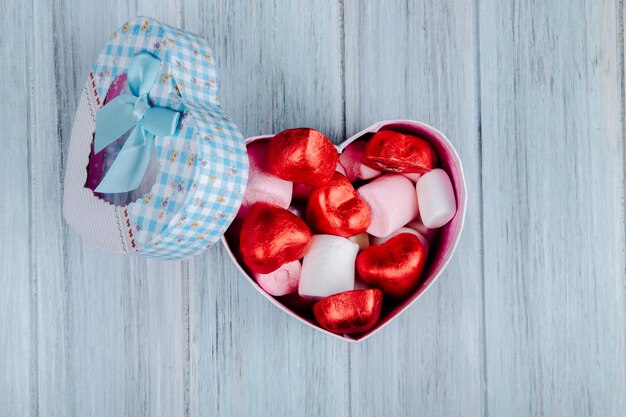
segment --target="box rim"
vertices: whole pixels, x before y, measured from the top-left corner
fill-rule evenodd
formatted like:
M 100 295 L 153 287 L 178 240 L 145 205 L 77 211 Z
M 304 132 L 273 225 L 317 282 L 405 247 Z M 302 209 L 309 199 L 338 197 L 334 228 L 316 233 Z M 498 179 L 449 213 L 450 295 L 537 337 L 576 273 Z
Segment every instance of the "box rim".
M 461 216 L 456 234 L 449 250 L 449 256 L 444 261 L 440 269 L 432 278 L 429 284 L 412 300 L 405 305 L 392 317 L 377 327 L 365 333 L 361 337 L 355 338 L 342 334 L 335 334 L 317 325 L 313 324 L 296 314 L 275 298 L 262 289 L 258 284 L 243 268 L 228 244 L 224 235 L 221 236 L 221 241 L 233 263 L 252 286 L 280 310 L 301 322 L 314 329 L 338 339 L 352 343 L 360 343 L 382 330 L 397 317 L 404 313 L 434 285 L 446 268 L 455 253 L 464 228 L 467 203 L 467 187 L 462 162 L 456 149 L 445 135 L 437 129 L 425 123 L 408 119 L 391 119 L 377 122 L 351 136 L 339 144 L 334 145 L 340 153 L 350 144 L 366 134 L 378 132 L 382 127 L 392 124 L 403 123 L 418 126 L 431 131 L 443 141 L 450 153 L 455 164 L 458 169 L 461 189 L 456 192 L 462 198 L 462 202 L 457 201 L 457 215 Z M 245 139 L 246 146 L 255 141 L 272 138 L 275 134 L 253 136 Z

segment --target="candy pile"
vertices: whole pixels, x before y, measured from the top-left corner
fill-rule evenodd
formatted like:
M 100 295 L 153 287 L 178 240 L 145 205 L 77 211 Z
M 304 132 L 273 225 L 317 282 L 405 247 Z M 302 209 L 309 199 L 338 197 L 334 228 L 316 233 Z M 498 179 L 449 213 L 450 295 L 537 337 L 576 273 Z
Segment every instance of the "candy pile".
M 270 139 L 256 141 L 248 145 L 250 172 L 245 197 L 235 223 L 229 231 L 229 244 L 238 248 L 239 257 L 262 289 L 292 306 L 312 313 L 318 324 L 328 331 L 340 334 L 363 333 L 375 326 L 381 314 L 383 300 L 398 301 L 411 295 L 418 286 L 436 230 L 449 222 L 456 213 L 455 195 L 450 179 L 444 170 L 437 168 L 437 154 L 428 141 L 413 135 L 386 130 L 377 132 L 367 140 L 361 139 L 349 144 L 340 156 L 333 144 L 321 133 L 312 129 L 300 128 L 283 131 Z

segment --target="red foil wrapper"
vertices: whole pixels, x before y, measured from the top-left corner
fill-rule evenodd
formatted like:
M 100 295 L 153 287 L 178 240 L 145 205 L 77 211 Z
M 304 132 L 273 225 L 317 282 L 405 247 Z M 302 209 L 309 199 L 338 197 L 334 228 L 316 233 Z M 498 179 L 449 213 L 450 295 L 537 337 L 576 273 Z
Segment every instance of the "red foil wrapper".
M 309 197 L 306 216 L 308 224 L 315 230 L 323 233 L 346 237 L 354 236 L 366 231 L 371 222 L 371 213 L 367 204 L 358 196 L 349 180 L 339 172 L 335 172 L 331 180 L 324 185 L 313 189 Z
M 285 180 L 317 187 L 322 185 L 330 180 L 335 172 L 338 160 L 338 152 L 330 140 L 320 132 L 309 128 L 298 128 L 282 131 L 269 140 L 267 155 L 269 172 L 274 175 Z
M 371 246 L 365 249 L 357 256 L 356 267 L 358 274 L 365 283 L 373 287 L 380 288 L 386 296 L 397 298 L 403 298 L 411 294 L 416 288 L 424 268 L 427 254 L 418 237 L 409 233 L 402 233 L 393 237 L 383 244 Z
M 338 293 L 325 298 L 315 304 L 313 308 L 315 318 L 321 327 L 333 333 L 342 334 L 360 333 L 368 331 L 378 322 L 381 312 L 383 293 L 377 289 L 367 289 L 363 290 L 355 290 Z
M 361 160 L 363 164 L 376 170 L 388 172 L 401 173 L 417 173 L 422 174 L 428 172 L 437 166 L 437 156 L 435 150 L 429 142 L 417 136 L 385 130 L 377 132 L 368 142 Z
M 248 212 L 241 227 L 240 236 L 240 254 L 245 265 L 251 270 L 258 273 L 265 274 L 274 271 L 284 264 L 302 258 L 308 248 L 312 235 L 306 223 L 288 210 L 266 203 L 255 203 Z

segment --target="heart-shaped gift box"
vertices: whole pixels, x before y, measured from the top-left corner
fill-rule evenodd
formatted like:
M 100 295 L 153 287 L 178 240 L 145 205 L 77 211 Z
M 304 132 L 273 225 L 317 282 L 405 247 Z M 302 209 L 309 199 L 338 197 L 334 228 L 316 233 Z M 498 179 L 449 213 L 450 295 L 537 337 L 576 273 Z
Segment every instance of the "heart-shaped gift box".
M 228 233 L 223 237 L 222 241 L 229 255 L 242 274 L 259 292 L 279 308 L 293 317 L 318 330 L 343 340 L 354 342 L 362 341 L 378 331 L 398 315 L 404 311 L 422 295 L 426 292 L 440 275 L 450 260 L 455 250 L 463 229 L 467 199 L 465 182 L 461 160 L 453 146 L 443 134 L 431 126 L 420 122 L 409 120 L 390 120 L 376 123 L 351 137 L 336 147 L 340 153 L 351 143 L 360 139 L 366 140 L 378 131 L 385 130 L 412 134 L 427 140 L 434 148 L 439 158 L 439 167 L 446 171 L 453 185 L 457 204 L 457 210 L 452 220 L 440 229 L 436 238 L 431 243 L 425 268 L 418 287 L 410 296 L 398 301 L 385 300 L 380 319 L 376 325 L 366 332 L 359 334 L 348 334 L 340 335 L 329 332 L 318 325 L 310 313 L 310 308 L 300 308 L 297 295 L 280 297 L 275 297 L 265 292 L 250 275 L 237 255 L 236 239 L 228 239 Z M 272 138 L 272 134 L 245 139 L 247 144 Z
M 205 41 L 198 36 L 145 17 L 138 17 L 124 24 L 105 45 L 87 80 L 75 117 L 67 163 L 64 193 L 64 214 L 68 222 L 87 240 L 99 248 L 113 252 L 169 259 L 183 259 L 202 252 L 221 238 L 234 263 L 255 288 L 281 309 L 312 327 L 345 340 L 360 341 L 377 331 L 411 304 L 432 285 L 452 256 L 463 228 L 466 203 L 466 190 L 461 162 L 454 148 L 442 133 L 425 124 L 408 120 L 379 122 L 353 136 L 337 147 L 340 153 L 356 139 L 367 139 L 380 129 L 414 134 L 430 142 L 439 156 L 440 166 L 450 177 L 456 197 L 457 209 L 454 218 L 440 230 L 437 238 L 431 244 L 427 261 L 420 283 L 414 293 L 398 302 L 384 301 L 380 320 L 371 330 L 357 335 L 336 335 L 320 328 L 307 310 L 302 310 L 286 296 L 276 298 L 266 293 L 250 276 L 236 256 L 236 245 L 224 237 L 243 201 L 248 177 L 248 159 L 245 145 L 273 137 L 259 136 L 245 140 L 224 110 L 218 95 L 217 71 L 212 52 Z
M 219 98 L 217 68 L 213 53 L 205 40 L 198 36 L 145 17 L 138 17 L 127 22 L 113 34 L 99 55 L 88 76 L 75 116 L 67 160 L 64 193 L 64 215 L 69 224 L 88 241 L 99 248 L 109 251 L 165 259 L 184 259 L 202 252 L 219 240 L 234 218 L 243 198 L 248 174 L 248 160 L 243 137 L 224 109 Z

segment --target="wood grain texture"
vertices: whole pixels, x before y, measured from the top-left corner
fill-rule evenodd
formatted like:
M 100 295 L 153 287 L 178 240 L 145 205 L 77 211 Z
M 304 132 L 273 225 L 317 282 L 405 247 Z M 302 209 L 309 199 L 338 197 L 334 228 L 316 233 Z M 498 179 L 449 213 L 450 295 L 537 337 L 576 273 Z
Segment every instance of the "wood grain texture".
M 626 407 L 624 328 L 624 164 L 622 52 L 617 49 L 621 35 L 620 3 L 604 1 L 506 3 L 480 0 L 480 54 L 482 123 L 483 217 L 484 233 L 487 411 L 490 416 L 622 416 Z
M 99 4 L 85 10 L 78 1 L 47 3 L 35 4 L 33 18 L 34 22 L 33 73 L 34 133 L 31 137 L 31 154 L 34 168 L 31 194 L 33 202 L 33 279 L 37 286 L 37 364 L 38 374 L 36 396 L 39 414 L 49 416 L 99 416 L 182 415 L 185 409 L 184 380 L 187 354 L 186 281 L 182 278 L 182 263 L 161 263 L 137 258 L 117 256 L 101 252 L 86 243 L 62 221 L 62 198 L 63 162 L 66 155 L 73 117 L 79 95 L 92 64 L 109 36 L 129 17 L 144 13 L 174 24 L 178 23 L 178 7 L 170 2 Z
M 219 244 L 204 255 L 196 258 L 190 265 L 190 415 L 268 416 L 291 415 L 350 415 L 348 346 L 344 343 L 321 335 L 279 311 L 253 289 L 233 266 Z M 335 2 L 301 0 L 297 1 L 244 2 L 218 1 L 185 2 L 184 29 L 202 34 L 214 48 L 220 68 L 222 101 L 246 136 L 273 133 L 290 127 L 311 126 L 324 132 L 335 141 L 342 140 L 342 116 L 340 4 Z
M 411 416 L 418 415 L 441 416 L 482 416 L 483 383 L 481 356 L 482 304 L 479 143 L 477 118 L 474 25 L 474 12 L 470 3 L 451 1 L 413 2 L 396 1 L 386 2 L 349 0 L 345 4 L 345 77 L 347 134 L 351 135 L 378 120 L 406 118 L 426 122 L 444 132 L 457 149 L 463 162 L 467 182 L 468 204 L 465 228 L 455 256 L 438 281 L 421 299 L 388 327 L 361 345 L 351 346 L 350 358 L 352 414 L 360 416 Z
M 0 0 L 4 30 L 0 42 L 0 113 L 11 115 L 0 136 L 0 193 L 0 235 L 5 243 L 0 259 L 0 416 L 332 416 L 621 416 L 626 408 L 626 320 L 625 125 L 624 9 L 622 0 L 539 1 L 337 1 L 113 0 L 87 5 L 77 0 L 17 2 Z M 323 335 L 291 319 L 260 296 L 235 269 L 220 244 L 188 262 L 162 262 L 105 254 L 88 245 L 62 221 L 62 179 L 73 116 L 86 75 L 108 36 L 128 18 L 144 14 L 203 35 L 214 48 L 220 68 L 222 100 L 246 137 L 293 127 L 310 126 L 321 130 L 337 142 L 380 119 L 412 117 L 441 129 L 457 147 L 464 164 L 469 196 L 466 226 L 456 255 L 438 282 L 417 303 L 382 332 L 356 346 Z
M 28 28 L 22 25 L 0 37 L 0 72 L 4 80 L 0 84 L 0 93 L 4 99 L 0 101 L 0 113 L 11 116 L 11 129 L 3 129 L 0 139 L 3 149 L 0 153 L 0 191 L 0 235 L 4 244 L 0 256 L 0 415 L 28 415 L 34 403 L 31 393 L 33 377 L 36 378 L 36 369 L 31 367 L 32 341 L 37 339 L 33 335 L 31 325 L 31 307 L 36 308 L 36 304 L 30 304 L 34 289 L 30 286 L 30 248 L 29 241 L 31 230 L 29 225 L 30 203 L 29 189 L 30 171 L 29 145 L 27 139 L 31 130 L 31 103 L 29 99 L 31 65 L 26 53 L 29 47 L 27 35 Z M 0 19 L 3 27 L 11 27 L 14 22 L 25 22 L 29 11 L 22 2 L 1 1 L 2 12 Z M 14 60 L 4 59 L 11 56 Z

